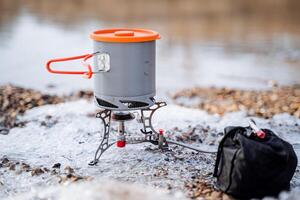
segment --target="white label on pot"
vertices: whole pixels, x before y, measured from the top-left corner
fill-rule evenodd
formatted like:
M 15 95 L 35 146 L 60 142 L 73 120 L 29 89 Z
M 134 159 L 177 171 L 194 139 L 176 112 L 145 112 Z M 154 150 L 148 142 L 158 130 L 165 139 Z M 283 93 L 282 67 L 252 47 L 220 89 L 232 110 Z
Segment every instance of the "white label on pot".
M 97 57 L 97 67 L 99 72 L 106 72 L 110 70 L 110 58 L 109 54 L 105 53 L 100 53 L 102 54 L 98 54 Z

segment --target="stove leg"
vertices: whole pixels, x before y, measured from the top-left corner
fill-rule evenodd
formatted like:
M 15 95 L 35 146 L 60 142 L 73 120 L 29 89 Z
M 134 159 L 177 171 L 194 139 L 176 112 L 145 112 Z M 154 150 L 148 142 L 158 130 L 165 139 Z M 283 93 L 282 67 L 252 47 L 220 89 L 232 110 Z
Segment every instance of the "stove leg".
M 164 136 L 160 133 L 155 130 L 152 125 L 152 119 L 154 112 L 160 108 L 165 106 L 167 105 L 166 102 L 156 102 L 152 107 L 144 109 L 141 110 L 141 118 L 143 125 L 143 129 L 141 129 L 141 132 L 145 134 L 146 140 L 152 143 L 153 144 L 158 145 L 159 148 L 163 150 L 167 150 L 168 148 L 168 144 Z
M 97 164 L 98 163 L 101 156 L 106 150 L 114 144 L 114 143 L 109 144 L 108 142 L 109 138 L 110 125 L 111 117 L 111 110 L 104 110 L 98 113 L 97 112 L 96 118 L 100 118 L 102 121 L 104 125 L 104 132 L 102 140 L 99 146 L 96 151 L 94 158 L 95 159 L 88 164 L 91 166 L 93 166 Z

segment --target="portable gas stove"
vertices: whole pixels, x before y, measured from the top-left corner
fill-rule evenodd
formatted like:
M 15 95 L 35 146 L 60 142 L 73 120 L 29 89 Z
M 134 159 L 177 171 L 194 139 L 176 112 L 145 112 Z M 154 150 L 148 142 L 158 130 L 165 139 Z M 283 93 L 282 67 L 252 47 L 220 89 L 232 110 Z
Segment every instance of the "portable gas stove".
M 153 106 L 149 108 L 141 109 L 140 112 L 139 119 L 137 119 L 138 122 L 143 124 L 143 128 L 139 131 L 145 136 L 137 137 L 126 137 L 125 122 L 132 120 L 136 117 L 134 114 L 130 112 L 114 111 L 106 109 L 98 113 L 97 113 L 96 117 L 101 119 L 104 125 L 104 134 L 101 142 L 94 156 L 94 160 L 89 163 L 89 165 L 93 165 L 97 164 L 102 154 L 110 147 L 115 144 L 117 147 L 122 148 L 126 146 L 126 144 L 135 144 L 139 143 L 148 142 L 158 146 L 160 149 L 164 150 L 168 149 L 168 144 L 163 134 L 163 130 L 159 130 L 159 132 L 155 131 L 152 125 L 152 117 L 155 111 L 161 107 L 166 106 L 166 102 L 156 102 Z M 111 120 L 118 122 L 117 136 L 117 140 L 109 144 L 109 139 L 110 129 Z
M 160 108 L 166 106 L 166 102 L 156 102 L 154 98 L 156 91 L 155 74 L 156 40 L 160 38 L 159 34 L 154 31 L 142 29 L 104 29 L 93 32 L 90 36 L 94 41 L 94 53 L 65 58 L 53 59 L 48 61 L 46 65 L 47 70 L 51 73 L 62 74 L 72 74 L 83 75 L 89 79 L 93 76 L 94 82 L 94 99 L 97 106 L 103 109 L 101 112 L 97 113 L 96 117 L 102 119 L 104 126 L 104 134 L 101 142 L 95 154 L 93 161 L 88 164 L 93 165 L 97 164 L 102 154 L 115 143 L 118 148 L 123 148 L 127 144 L 133 144 L 145 142 L 149 142 L 164 150 L 168 149 L 168 144 L 175 144 L 198 151 L 206 152 L 175 141 L 167 141 L 163 134 L 163 129 L 157 132 L 152 125 L 152 117 L 155 111 Z M 50 67 L 52 63 L 60 62 L 83 59 L 83 65 L 87 67 L 88 71 L 68 71 L 54 70 Z M 135 115 L 129 111 L 138 111 L 139 114 L 137 118 L 138 122 L 143 123 L 143 128 L 141 129 L 142 137 L 126 137 L 125 122 L 134 119 Z M 109 143 L 109 137 L 111 125 L 111 120 L 118 122 L 117 141 Z M 93 57 L 94 63 L 93 67 L 86 61 Z

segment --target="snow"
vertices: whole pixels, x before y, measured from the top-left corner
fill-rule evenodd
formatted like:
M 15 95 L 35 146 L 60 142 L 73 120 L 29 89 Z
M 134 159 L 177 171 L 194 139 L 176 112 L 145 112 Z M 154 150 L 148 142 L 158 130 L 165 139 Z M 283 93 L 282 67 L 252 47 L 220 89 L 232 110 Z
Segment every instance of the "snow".
M 140 200 L 142 196 L 142 200 L 158 200 L 156 199 L 165 200 L 184 200 L 185 198 L 182 193 L 177 193 L 172 195 L 166 190 L 160 189 L 156 189 L 149 187 L 145 187 L 141 185 L 137 184 L 130 184 L 122 183 L 115 181 L 106 180 L 106 182 L 103 181 L 99 182 L 89 182 L 77 184 L 73 184 L 69 186 L 61 187 L 50 187 L 46 189 L 40 189 L 32 191 L 26 194 L 19 195 L 14 199 L 19 200 L 43 199 L 48 198 L 62 200 L 80 200 L 84 199 L 95 200 L 114 200 L 118 199 L 127 200 Z
M 0 198 L 11 197 L 22 192 L 35 191 L 35 187 L 53 186 L 52 193 L 58 194 L 57 199 L 64 199 L 66 193 L 73 193 L 79 187 L 82 191 L 90 185 L 94 185 L 89 191 L 97 190 L 112 180 L 134 183 L 156 188 L 171 188 L 170 192 L 183 191 L 185 182 L 192 181 L 191 176 L 200 175 L 208 181 L 213 181 L 211 174 L 214 163 L 214 156 L 197 153 L 175 146 L 171 146 L 174 153 L 168 152 L 160 152 L 151 144 L 143 144 L 127 145 L 124 149 L 119 149 L 113 146 L 103 154 L 98 165 L 92 167 L 87 165 L 93 158 L 95 151 L 99 144 L 103 127 L 102 121 L 90 115 L 96 113 L 96 109 L 92 102 L 85 100 L 79 100 L 55 105 L 48 105 L 35 108 L 28 111 L 19 120 L 27 122 L 26 126 L 21 128 L 13 128 L 8 135 L 0 135 L 0 155 L 4 155 L 11 160 L 26 162 L 32 166 L 50 168 L 56 163 L 61 163 L 63 167 L 70 166 L 81 176 L 90 176 L 94 178 L 95 184 L 87 183 L 80 186 L 75 185 L 69 188 L 62 189 L 58 185 L 58 177 L 46 173 L 39 176 L 33 176 L 25 172 L 18 175 L 11 171 L 0 168 L 0 181 L 5 184 L 0 187 Z M 171 139 L 191 128 L 199 126 L 210 127 L 210 132 L 216 133 L 213 137 L 200 131 L 196 133 L 203 137 L 203 143 L 193 143 L 193 145 L 204 149 L 215 150 L 221 137 L 217 133 L 224 131 L 224 127 L 230 125 L 247 125 L 247 116 L 245 112 L 239 112 L 229 113 L 224 116 L 210 115 L 202 111 L 171 104 L 158 110 L 154 117 L 153 125 L 156 129 L 163 128 Z M 298 156 L 300 155 L 300 120 L 287 114 L 276 115 L 271 119 L 254 118 L 259 126 L 265 128 L 270 128 L 286 140 L 293 144 Z M 132 135 L 141 135 L 138 130 L 143 126 L 134 120 L 126 123 L 127 131 Z M 300 175 L 298 171 L 292 181 L 292 188 L 300 187 Z M 115 138 L 112 129 L 111 134 L 111 139 Z M 111 126 L 116 127 L 115 122 Z

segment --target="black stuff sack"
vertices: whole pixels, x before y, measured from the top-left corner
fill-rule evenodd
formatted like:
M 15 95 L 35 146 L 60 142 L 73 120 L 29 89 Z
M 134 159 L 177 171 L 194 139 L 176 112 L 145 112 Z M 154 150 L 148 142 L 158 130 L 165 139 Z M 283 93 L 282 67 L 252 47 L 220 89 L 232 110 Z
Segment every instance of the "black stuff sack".
M 289 189 L 291 180 L 297 167 L 297 157 L 291 144 L 281 139 L 270 130 L 266 129 L 261 129 L 265 134 L 263 139 L 254 134 L 248 134 L 252 131 L 250 127 L 225 127 L 225 134 L 219 145 L 217 157 L 215 165 L 214 175 L 217 179 L 217 184 L 220 189 L 226 193 L 240 199 L 261 198 L 268 196 L 277 196 L 281 191 Z

